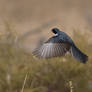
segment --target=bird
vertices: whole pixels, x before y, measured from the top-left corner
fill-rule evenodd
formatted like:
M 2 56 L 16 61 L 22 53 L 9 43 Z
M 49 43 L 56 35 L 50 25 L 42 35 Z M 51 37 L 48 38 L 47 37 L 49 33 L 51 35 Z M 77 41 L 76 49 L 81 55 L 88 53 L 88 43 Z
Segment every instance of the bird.
M 88 60 L 88 56 L 81 51 L 75 44 L 71 37 L 66 34 L 66 33 L 62 31 L 57 28 L 52 28 L 52 30 L 51 30 L 55 35 L 50 38 L 39 47 L 38 47 L 33 51 L 33 55 L 41 59 L 46 59 L 51 58 L 64 56 L 68 53 L 69 53 L 73 56 L 76 61 L 80 61 L 82 63 L 86 63 Z

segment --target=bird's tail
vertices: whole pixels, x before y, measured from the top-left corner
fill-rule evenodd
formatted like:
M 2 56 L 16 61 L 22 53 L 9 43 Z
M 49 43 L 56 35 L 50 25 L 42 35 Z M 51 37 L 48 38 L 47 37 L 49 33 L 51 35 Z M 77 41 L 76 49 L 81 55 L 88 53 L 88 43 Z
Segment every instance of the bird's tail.
M 71 47 L 71 52 L 74 58 L 83 63 L 86 63 L 87 59 L 88 61 L 88 56 L 82 52 L 74 45 Z

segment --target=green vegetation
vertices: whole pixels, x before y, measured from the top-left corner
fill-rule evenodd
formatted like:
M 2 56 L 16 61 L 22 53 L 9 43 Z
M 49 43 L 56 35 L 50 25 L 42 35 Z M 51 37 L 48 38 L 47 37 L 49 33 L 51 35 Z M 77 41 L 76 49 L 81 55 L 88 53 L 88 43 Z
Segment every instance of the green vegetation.
M 79 33 L 75 32 L 74 33 L 74 40 L 79 48 L 88 54 L 89 58 L 89 61 L 85 64 L 79 63 L 81 62 L 76 62 L 71 56 L 67 56 L 59 58 L 50 59 L 46 60 L 39 60 L 34 57 L 33 57 L 31 53 L 27 53 L 24 49 L 20 48 L 18 44 L 21 43 L 16 40 L 16 35 L 11 29 L 7 23 L 6 24 L 6 30 L 5 34 L 1 35 L 0 38 L 0 92 L 70 92 L 69 81 L 72 81 L 74 89 L 73 88 L 74 92 L 92 92 L 92 61 L 92 47 L 89 45 L 87 40 L 88 36 L 80 35 Z

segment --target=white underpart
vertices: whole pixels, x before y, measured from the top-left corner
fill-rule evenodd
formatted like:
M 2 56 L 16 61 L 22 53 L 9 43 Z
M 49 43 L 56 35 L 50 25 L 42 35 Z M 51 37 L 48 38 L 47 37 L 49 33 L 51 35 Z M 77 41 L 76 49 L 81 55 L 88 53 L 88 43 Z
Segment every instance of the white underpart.
M 58 34 L 54 34 L 54 36 L 58 36 Z

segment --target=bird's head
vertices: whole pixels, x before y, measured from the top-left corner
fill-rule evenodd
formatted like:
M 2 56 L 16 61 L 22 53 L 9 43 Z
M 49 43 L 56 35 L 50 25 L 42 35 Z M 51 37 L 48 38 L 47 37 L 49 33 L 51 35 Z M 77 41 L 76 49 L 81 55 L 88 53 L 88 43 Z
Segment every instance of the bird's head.
M 56 34 L 60 33 L 60 30 L 57 28 L 53 28 L 52 31 L 55 35 Z

